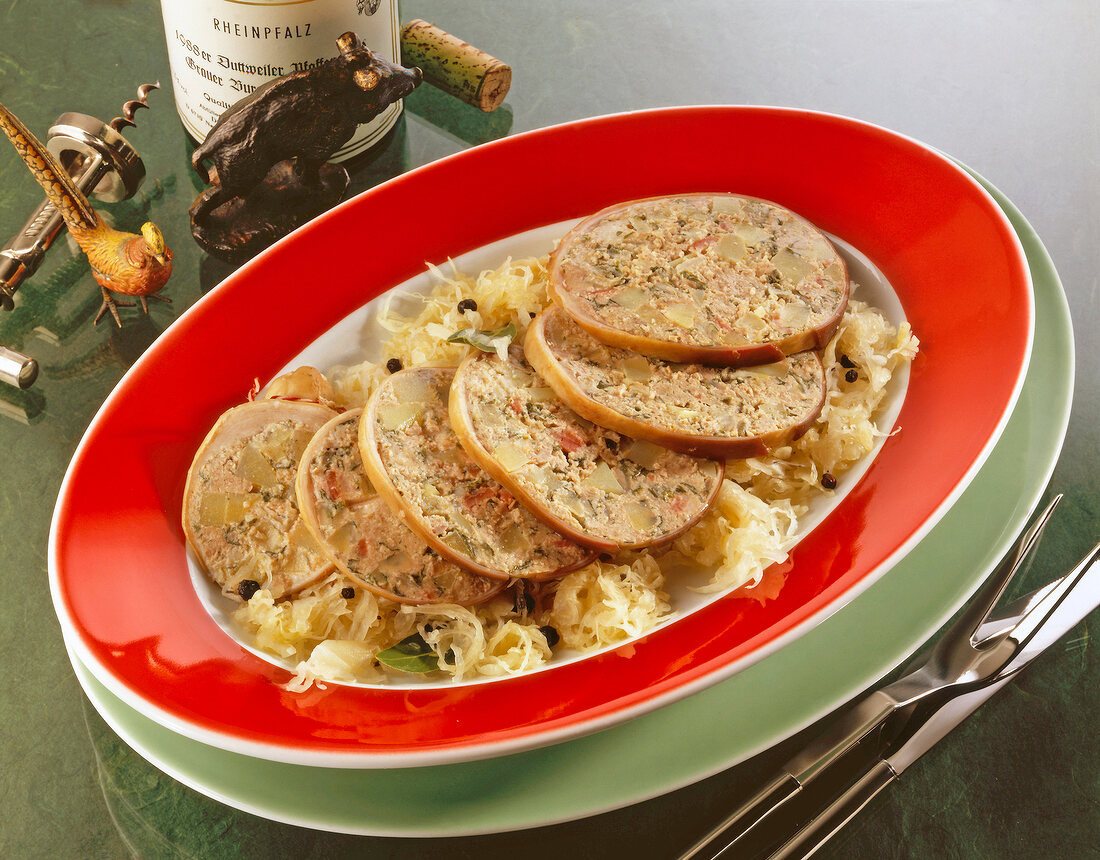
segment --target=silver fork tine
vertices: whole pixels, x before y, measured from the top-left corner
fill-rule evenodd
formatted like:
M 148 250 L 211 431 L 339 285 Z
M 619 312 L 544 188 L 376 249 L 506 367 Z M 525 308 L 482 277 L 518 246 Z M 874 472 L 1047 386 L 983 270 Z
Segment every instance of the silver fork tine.
M 928 660 L 929 664 L 949 670 L 961 670 L 972 661 L 980 627 L 986 622 L 1009 584 L 1037 543 L 1054 510 L 1063 497 L 1058 493 L 1023 534 L 1014 547 L 1014 551 L 990 576 L 975 594 L 962 613 L 933 647 Z

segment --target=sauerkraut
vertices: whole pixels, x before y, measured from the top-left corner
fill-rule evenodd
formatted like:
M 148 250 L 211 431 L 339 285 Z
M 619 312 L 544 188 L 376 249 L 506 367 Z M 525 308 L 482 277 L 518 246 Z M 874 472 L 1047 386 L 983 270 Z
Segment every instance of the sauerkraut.
M 548 623 L 558 631 L 564 646 L 586 652 L 603 646 L 615 645 L 649 631 L 668 616 L 672 610 L 668 594 L 663 590 L 664 574 L 656 558 L 648 553 L 639 553 L 627 563 L 606 563 L 599 561 L 565 576 L 558 582 L 551 609 L 547 617 Z
M 727 477 L 707 513 L 702 520 L 673 543 L 672 552 L 661 558 L 666 567 L 679 560 L 711 570 L 709 582 L 693 590 L 710 593 L 758 583 L 770 564 L 785 561 L 788 550 L 797 539 L 798 517 L 789 499 L 778 496 L 767 502 Z
M 854 298 L 822 358 L 828 374 L 828 397 L 820 418 L 802 438 L 766 457 L 728 462 L 723 486 L 704 518 L 667 547 L 608 556 L 549 584 L 518 584 L 479 607 L 400 605 L 356 588 L 350 599 L 338 573 L 289 599 L 276 602 L 263 590 L 235 611 L 234 616 L 258 649 L 297 663 L 297 674 L 286 688 L 300 691 L 323 681 L 382 683 L 396 673 L 378 662 L 378 653 L 415 634 L 434 657 L 435 674 L 461 681 L 519 674 L 547 665 L 557 638 L 564 648 L 582 653 L 628 641 L 675 617 L 676 608 L 665 585 L 685 570 L 704 571 L 704 584 L 693 589 L 705 593 L 742 588 L 749 598 L 772 564 L 783 561 L 800 535 L 799 522 L 814 497 L 826 492 L 836 478 L 867 454 L 883 434 L 874 421 L 893 374 L 915 356 L 919 344 L 906 323 L 894 328 L 881 312 Z M 519 343 L 532 317 L 547 305 L 547 258 L 508 260 L 500 267 L 471 276 L 430 266 L 437 283 L 428 296 L 392 295 L 377 320 L 389 334 L 381 361 L 328 369 L 338 402 L 347 409 L 363 405 L 387 373 L 386 362 L 395 358 L 404 368 L 427 363 L 458 363 L 470 347 L 447 340 L 459 329 L 497 330 L 512 323 Z

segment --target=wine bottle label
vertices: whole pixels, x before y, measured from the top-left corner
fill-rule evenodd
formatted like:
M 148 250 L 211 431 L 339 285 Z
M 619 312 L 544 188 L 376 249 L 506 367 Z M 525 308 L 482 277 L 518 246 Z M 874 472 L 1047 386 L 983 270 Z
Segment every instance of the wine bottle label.
M 170 0 L 161 0 L 163 18 L 176 107 L 186 130 L 197 141 L 201 143 L 224 111 L 269 80 L 315 67 L 338 54 L 337 39 L 343 32 L 354 31 L 372 51 L 391 62 L 400 63 L 398 0 Z M 353 136 L 336 151 L 330 161 L 342 161 L 366 151 L 393 126 L 401 112 L 403 103 L 397 101 L 368 123 L 360 125 Z

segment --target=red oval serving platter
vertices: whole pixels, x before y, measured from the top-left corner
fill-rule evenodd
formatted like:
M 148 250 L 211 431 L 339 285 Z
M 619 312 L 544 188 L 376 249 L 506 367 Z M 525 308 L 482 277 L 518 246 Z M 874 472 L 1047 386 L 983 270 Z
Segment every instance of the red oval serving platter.
M 96 416 L 74 456 L 57 502 L 50 542 L 50 573 L 58 616 L 83 663 L 124 702 L 183 735 L 237 752 L 301 764 L 358 767 L 430 765 L 500 754 L 568 739 L 638 715 L 731 675 L 810 628 L 887 572 L 951 505 L 990 452 L 1018 395 L 1032 342 L 1032 293 L 1025 257 L 1011 225 L 985 190 L 952 161 L 917 141 L 853 119 L 792 109 L 717 106 L 662 109 L 596 118 L 517 135 L 420 167 L 342 204 L 255 258 L 189 309 L 130 370 Z M 438 262 L 537 227 L 582 217 L 620 200 L 698 190 L 733 192 L 766 198 L 787 206 L 865 254 L 890 282 L 921 342 L 897 426 L 857 485 L 795 549 L 783 566 L 786 582 L 776 598 L 763 604 L 729 595 L 628 645 L 522 677 L 480 684 L 394 689 L 327 685 L 296 694 L 283 689 L 291 674 L 244 649 L 213 622 L 196 595 L 188 570 L 179 513 L 185 476 L 197 447 L 219 413 L 242 400 L 255 378 L 269 379 L 314 340 L 364 303 Z

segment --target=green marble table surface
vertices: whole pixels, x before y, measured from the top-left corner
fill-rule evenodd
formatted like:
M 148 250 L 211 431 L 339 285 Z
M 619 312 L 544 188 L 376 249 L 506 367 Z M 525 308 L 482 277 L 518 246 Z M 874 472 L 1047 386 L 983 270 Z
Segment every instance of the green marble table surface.
M 533 858 L 673 857 L 790 752 L 789 742 L 732 770 L 646 803 L 571 823 L 505 834 L 434 840 L 347 836 L 270 822 L 210 799 L 164 775 L 119 740 L 83 695 L 67 658 L 48 590 L 46 548 L 51 513 L 68 460 L 99 405 L 131 364 L 180 313 L 233 269 L 203 254 L 189 237 L 186 210 L 201 186 L 189 167 L 190 145 L 174 110 L 159 4 L 150 0 L 8 0 L 0 5 L 0 99 L 34 130 L 43 131 L 65 110 L 112 118 L 141 82 L 165 82 L 126 134 L 144 158 L 149 177 L 136 198 L 110 207 L 119 222 L 158 221 L 176 252 L 170 305 L 155 305 L 150 316 L 128 315 L 124 327 L 90 325 L 100 297 L 86 263 L 63 238 L 21 292 L 17 310 L 0 314 L 0 343 L 36 355 L 43 373 L 30 391 L 0 388 L 0 651 L 0 856 L 7 858 L 222 857 Z M 439 157 L 509 134 L 587 116 L 673 104 L 761 104 L 810 108 L 862 118 L 909 135 L 955 156 L 1001 189 L 1033 225 L 1053 258 L 1068 296 L 1076 344 L 1076 386 L 1068 436 L 1046 495 L 1066 494 L 1041 551 L 1051 576 L 1083 554 L 1097 540 L 1100 400 L 1100 95 L 1100 7 L 1086 0 L 685 0 L 681 2 L 447 2 L 404 0 L 400 16 L 435 22 L 514 65 L 513 88 L 497 113 L 483 114 L 425 87 L 415 93 L 386 145 L 353 167 L 352 193 Z M 1100 633 L 1100 615 L 1083 624 L 913 767 L 821 852 L 823 857 L 1011 858 L 1100 856 L 1100 748 L 1095 711 L 1100 705 L 1100 661 L 1090 638 Z M 0 234 L 14 234 L 41 194 L 9 146 L 0 146 Z

